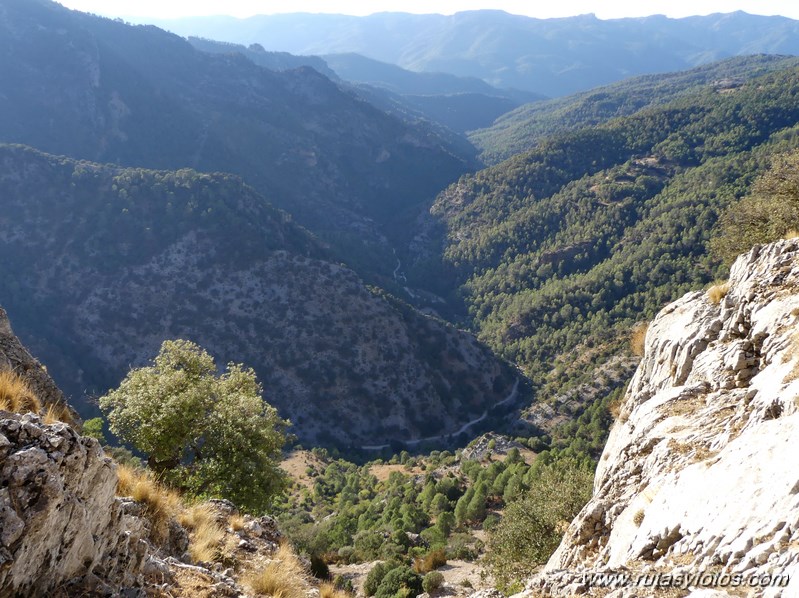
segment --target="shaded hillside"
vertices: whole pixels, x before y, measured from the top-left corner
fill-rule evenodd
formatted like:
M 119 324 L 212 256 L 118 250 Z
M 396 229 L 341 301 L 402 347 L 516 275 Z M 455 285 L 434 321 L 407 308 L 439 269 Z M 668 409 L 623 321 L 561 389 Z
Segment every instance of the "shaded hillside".
M 460 283 L 479 336 L 504 355 L 524 367 L 541 385 L 553 385 L 541 398 L 557 395 L 571 413 L 596 392 L 566 393 L 575 383 L 596 386 L 598 375 L 611 356 L 626 352 L 631 324 L 650 317 L 666 302 L 723 274 L 720 265 L 708 255 L 707 244 L 721 210 L 743 195 L 754 177 L 775 154 L 795 148 L 799 142 L 796 125 L 799 121 L 799 69 L 790 68 L 751 81 L 731 90 L 709 88 L 667 104 L 599 125 L 544 139 L 536 149 L 461 180 L 439 196 L 432 213 L 446 232 L 444 268 Z M 439 281 L 443 276 L 420 272 L 420 276 Z
M 428 202 L 444 186 L 466 170 L 468 160 L 429 128 L 410 126 L 359 99 L 309 67 L 280 73 L 268 70 L 237 54 L 214 55 L 196 50 L 187 41 L 151 26 L 139 27 L 66 10 L 47 0 L 6 0 L 0 18 L 0 75 L 5 85 L 0 101 L 0 141 L 24 143 L 57 154 L 130 166 L 171 169 L 189 167 L 204 171 L 225 171 L 240 175 L 273 202 L 337 245 L 348 262 L 363 261 L 365 269 L 391 271 L 393 263 L 384 235 L 398 232 L 392 225 L 398 215 Z
M 514 155 L 533 149 L 538 142 L 551 135 L 605 122 L 613 118 L 631 115 L 645 107 L 665 104 L 681 96 L 694 94 L 706 88 L 732 91 L 748 80 L 770 72 L 799 64 L 799 58 L 767 55 L 739 57 L 685 71 L 666 74 L 641 76 L 572 96 L 524 105 L 501 117 L 489 127 L 469 134 L 469 138 L 481 152 L 480 157 L 487 165 L 495 164 Z
M 59 383 L 74 396 L 103 392 L 116 385 L 129 368 L 152 359 L 164 338 L 186 338 L 198 342 L 222 361 L 242 362 L 254 367 L 264 385 L 267 399 L 294 421 L 293 432 L 305 441 L 344 447 L 450 434 L 510 394 L 516 381 L 515 372 L 470 335 L 422 314 L 393 298 L 367 287 L 349 268 L 329 261 L 327 249 L 235 176 L 181 170 L 173 173 L 119 168 L 53 157 L 19 146 L 0 146 L 0 256 L 4 305 L 14 314 L 17 333 L 42 357 Z
M 657 16 L 599 21 L 593 14 L 557 19 L 535 19 L 493 10 L 460 12 L 451 16 L 380 13 L 364 17 L 318 14 L 261 15 L 242 20 L 229 17 L 207 17 L 158 22 L 165 27 L 183 35 L 195 35 L 244 44 L 261 43 L 266 49 L 318 55 L 352 52 L 415 71 L 442 72 L 482 79 L 495 87 L 524 89 L 552 97 L 578 92 L 640 74 L 682 70 L 731 56 L 760 53 L 799 54 L 799 22 L 784 18 L 749 15 L 742 12 L 676 19 Z
M 268 52 L 258 44 L 253 44 L 246 46 L 224 42 L 220 42 L 203 38 L 189 37 L 188 41 L 195 49 L 212 54 L 241 54 L 258 65 L 274 71 L 283 71 L 295 69 L 306 66 L 310 67 L 334 81 L 339 79 L 336 74 L 322 58 L 314 56 L 297 56 L 284 52 Z
M 358 54 L 347 53 L 324 56 L 325 61 L 343 79 L 354 83 L 368 101 L 381 105 L 379 98 L 376 103 L 373 96 L 380 93 L 405 109 L 426 119 L 443 125 L 458 133 L 462 133 L 490 125 L 497 118 L 524 103 L 540 100 L 545 97 L 530 92 L 498 89 L 475 77 L 460 77 L 444 73 L 413 72 L 394 65 L 374 60 Z

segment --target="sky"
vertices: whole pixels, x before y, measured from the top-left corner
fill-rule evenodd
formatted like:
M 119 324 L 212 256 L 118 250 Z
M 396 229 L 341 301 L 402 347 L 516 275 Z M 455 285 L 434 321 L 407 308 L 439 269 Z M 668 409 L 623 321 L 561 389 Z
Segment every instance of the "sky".
M 799 2 L 794 0 L 523 0 L 373 0 L 368 2 L 348 0 L 293 0 L 289 2 L 277 2 L 270 0 L 59 0 L 61 4 L 70 8 L 111 17 L 134 18 L 173 18 L 187 16 L 230 15 L 242 18 L 258 14 L 272 14 L 294 12 L 333 13 L 363 15 L 386 11 L 452 14 L 459 11 L 481 9 L 499 9 L 510 13 L 541 18 L 559 17 L 593 13 L 602 19 L 663 14 L 672 17 L 680 17 L 742 10 L 753 14 L 778 15 L 799 19 Z

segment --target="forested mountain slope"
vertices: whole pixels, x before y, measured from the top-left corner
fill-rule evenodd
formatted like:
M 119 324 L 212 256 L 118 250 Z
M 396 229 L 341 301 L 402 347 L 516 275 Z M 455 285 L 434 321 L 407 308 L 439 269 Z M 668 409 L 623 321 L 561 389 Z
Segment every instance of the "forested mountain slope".
M 213 55 L 194 49 L 187 41 L 151 26 L 138 27 L 67 10 L 48 0 L 6 0 L 0 8 L 0 78 L 5 82 L 0 100 L 0 141 L 27 144 L 49 152 L 128 166 L 173 169 L 186 167 L 239 174 L 268 199 L 338 246 L 348 262 L 370 261 L 365 270 L 383 269 L 389 276 L 394 263 L 384 235 L 397 231 L 397 216 L 431 201 L 438 191 L 466 170 L 470 158 L 427 127 L 414 127 L 375 108 L 308 67 L 280 73 L 268 70 L 239 55 Z
M 242 20 L 231 17 L 206 17 L 157 22 L 164 27 L 183 35 L 195 35 L 243 44 L 260 43 L 268 50 L 317 55 L 352 52 L 419 72 L 441 72 L 481 78 L 495 87 L 523 89 L 552 97 L 574 93 L 642 74 L 683 70 L 728 57 L 758 53 L 799 54 L 799 23 L 787 18 L 751 15 L 741 12 L 676 19 L 661 16 L 605 20 L 588 15 L 554 19 L 536 19 L 495 10 L 476 10 L 451 15 L 392 13 L 379 13 L 364 17 L 324 14 L 261 15 Z
M 234 175 L 205 175 L 186 169 L 174 172 L 125 169 L 54 157 L 20 146 L 0 146 L 0 276 L 4 306 L 13 314 L 16 331 L 47 364 L 55 379 L 76 399 L 86 392 L 95 396 L 118 384 L 129 368 L 150 361 L 165 338 L 189 338 L 211 351 L 220 361 L 242 362 L 255 368 L 265 388 L 265 397 L 296 423 L 292 430 L 302 441 L 345 447 L 405 440 L 450 434 L 511 394 L 516 382 L 516 372 L 470 335 L 420 313 L 388 295 L 368 287 L 349 268 L 333 262 L 323 245 Z M 84 416 L 92 408 L 82 403 Z
M 445 267 L 459 280 L 479 336 L 508 358 L 522 365 L 541 385 L 551 384 L 568 403 L 597 396 L 589 387 L 596 381 L 595 366 L 626 351 L 631 325 L 651 317 L 666 301 L 723 275 L 722 265 L 708 254 L 707 245 L 720 211 L 745 193 L 750 183 L 775 154 L 793 149 L 799 144 L 799 68 L 787 68 L 730 89 L 707 88 L 664 105 L 645 109 L 634 115 L 547 138 L 536 149 L 461 180 L 440 195 L 431 212 L 446 229 Z M 569 386 L 582 380 L 587 384 L 574 396 L 568 394 Z M 540 398 L 551 397 L 555 390 L 538 394 Z
M 531 150 L 541 140 L 554 134 L 600 124 L 613 118 L 631 115 L 646 107 L 663 105 L 685 95 L 694 94 L 707 88 L 730 92 L 749 80 L 770 72 L 799 64 L 799 58 L 773 55 L 758 55 L 732 58 L 686 71 L 664 74 L 640 76 L 571 96 L 523 105 L 496 120 L 491 127 L 471 132 L 468 136 L 481 152 L 480 157 L 487 164 L 492 165 L 517 154 Z

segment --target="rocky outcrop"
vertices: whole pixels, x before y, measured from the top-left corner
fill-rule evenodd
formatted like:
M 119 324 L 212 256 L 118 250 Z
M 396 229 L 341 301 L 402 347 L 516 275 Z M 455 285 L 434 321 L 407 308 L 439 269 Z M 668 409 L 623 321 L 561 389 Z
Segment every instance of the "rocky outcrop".
M 682 589 L 681 595 L 714 595 L 794 596 L 799 594 L 799 467 L 795 443 L 799 436 L 799 241 L 788 240 L 754 248 L 735 262 L 728 284 L 703 292 L 692 292 L 665 308 L 649 326 L 643 359 L 630 385 L 597 470 L 593 498 L 569 527 L 563 541 L 541 574 L 530 581 L 527 592 L 534 595 L 606 594 L 611 586 L 614 596 L 648 596 Z M 656 579 L 664 587 L 652 590 Z
M 0 370 L 13 370 L 26 381 L 28 385 L 45 407 L 52 405 L 62 408 L 65 413 L 69 413 L 70 417 L 74 423 L 80 422 L 79 416 L 67 403 L 63 394 L 51 378 L 42 364 L 37 361 L 21 343 L 13 332 L 5 310 L 0 306 Z
M 143 526 L 140 519 L 126 515 L 122 501 L 115 496 L 117 478 L 114 464 L 104 453 L 96 440 L 81 437 L 66 424 L 43 425 L 39 417 L 0 412 L 0 582 L 0 596 L 35 596 L 54 595 L 56 590 L 99 591 L 139 586 L 141 573 L 148 556 L 148 546 L 143 537 Z

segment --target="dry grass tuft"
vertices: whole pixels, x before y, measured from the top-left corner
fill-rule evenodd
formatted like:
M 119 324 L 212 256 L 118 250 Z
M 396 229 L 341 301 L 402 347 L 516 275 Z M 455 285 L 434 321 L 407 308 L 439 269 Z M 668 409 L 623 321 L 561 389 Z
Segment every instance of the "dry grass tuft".
M 0 410 L 9 411 L 15 413 L 24 413 L 31 412 L 38 413 L 41 409 L 41 405 L 39 399 L 25 381 L 21 377 L 11 370 L 0 371 Z
M 327 582 L 320 585 L 319 590 L 319 598 L 352 598 L 350 594 L 343 590 L 338 589 L 332 584 Z
M 305 598 L 306 584 L 306 573 L 298 558 L 287 544 L 282 544 L 274 556 L 273 560 L 269 562 L 261 569 L 246 576 L 245 583 L 257 596 L 270 596 L 274 598 Z
M 783 364 L 795 359 L 797 360 L 791 370 L 786 376 L 783 381 L 785 383 L 790 383 L 799 378 L 799 331 L 791 337 L 790 343 L 783 352 L 782 360 Z
M 639 357 L 643 357 L 645 352 L 645 342 L 649 324 L 647 323 L 642 323 L 635 326 L 632 331 L 630 340 L 630 344 L 633 354 Z
M 796 229 L 792 229 L 788 231 L 787 231 L 784 236 L 785 239 L 792 239 L 799 238 L 799 233 Z
M 642 523 L 645 517 L 645 513 L 643 509 L 639 509 L 635 514 L 633 518 L 633 523 L 639 528 Z
M 446 554 L 444 549 L 437 549 L 430 552 L 423 557 L 419 557 L 414 560 L 413 569 L 417 574 L 425 574 L 446 565 L 447 561 Z
M 150 472 L 123 465 L 117 465 L 117 472 L 118 477 L 117 492 L 118 496 L 127 496 L 144 505 L 145 509 L 145 516 L 151 521 L 151 539 L 157 542 L 161 542 L 167 537 L 169 521 L 177 516 L 182 507 L 182 500 L 178 493 L 166 487 L 153 477 Z
M 721 301 L 728 293 L 730 289 L 730 285 L 728 281 L 727 283 L 720 284 L 716 284 L 710 287 L 707 291 L 707 296 L 710 302 L 715 305 L 718 305 Z
M 43 421 L 45 425 L 51 425 L 57 423 L 65 423 L 71 426 L 75 424 L 70 411 L 66 406 L 52 404 L 47 407 L 43 417 Z
M 179 523 L 191 532 L 190 536 L 189 553 L 195 562 L 218 562 L 225 559 L 225 530 L 217 521 L 215 512 L 211 506 L 206 504 L 196 504 L 182 511 L 178 516 Z
M 229 519 L 228 523 L 234 532 L 244 529 L 246 521 L 243 515 L 232 515 Z

